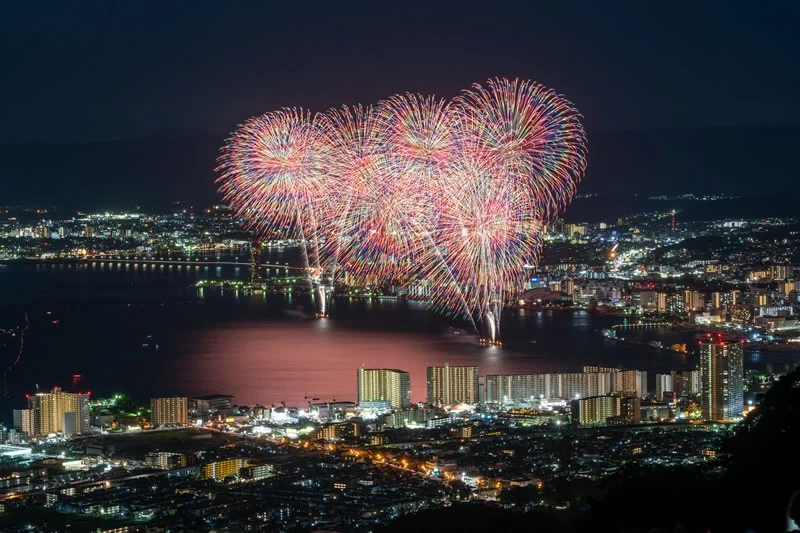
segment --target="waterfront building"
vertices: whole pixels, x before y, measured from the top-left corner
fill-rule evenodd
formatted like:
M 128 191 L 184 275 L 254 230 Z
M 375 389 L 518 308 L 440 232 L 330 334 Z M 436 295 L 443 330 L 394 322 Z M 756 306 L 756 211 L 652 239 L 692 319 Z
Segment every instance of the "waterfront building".
M 188 401 L 186 397 L 160 397 L 158 398 L 151 398 L 151 424 L 155 427 L 163 425 L 184 425 L 188 424 Z
M 658 307 L 658 292 L 651 290 L 647 290 L 645 291 L 637 291 L 633 293 L 633 303 L 635 307 L 639 307 L 646 310 L 656 310 Z
M 391 409 L 401 409 L 411 406 L 410 374 L 405 371 L 393 369 L 368 369 L 361 366 L 357 371 L 358 390 L 358 400 L 359 404 L 378 401 L 389 401 Z
M 484 380 L 485 384 L 485 388 L 484 399 L 486 403 L 497 404 L 525 403 L 534 401 L 544 395 L 545 385 L 545 374 L 516 374 L 514 375 L 487 375 Z
M 584 372 L 580 373 L 528 374 L 493 375 L 485 376 L 485 402 L 495 404 L 512 404 L 531 403 L 538 400 L 570 400 L 581 397 L 603 395 L 611 393 L 612 374 L 608 372 Z
M 28 410 L 20 410 L 19 417 L 20 430 L 25 432 L 32 437 L 43 436 L 60 433 L 66 436 L 90 432 L 90 424 L 88 404 L 90 397 L 88 393 L 71 393 L 65 392 L 59 387 L 54 387 L 52 391 L 28 396 Z
M 191 398 L 188 403 L 189 411 L 199 414 L 206 414 L 232 408 L 234 395 L 227 395 L 215 394 Z
M 742 417 L 744 405 L 743 398 L 743 352 L 742 345 L 738 343 L 712 342 L 701 342 L 700 349 L 700 371 L 702 399 L 702 415 L 704 419 L 718 421 L 736 420 Z
M 598 396 L 607 395 L 613 392 L 613 373 L 609 372 L 584 372 L 586 379 L 586 387 L 585 396 Z
M 643 371 L 599 366 L 583 366 L 584 373 L 595 373 L 610 374 L 610 384 L 611 392 L 625 396 L 636 396 L 642 398 L 646 397 L 648 392 L 647 379 L 647 372 Z
M 427 379 L 428 403 L 439 406 L 445 406 L 459 403 L 476 404 L 479 400 L 479 379 L 477 366 L 450 366 L 447 362 L 442 367 L 427 367 Z
M 253 240 L 250 245 L 250 251 L 251 255 L 250 262 L 250 281 L 253 286 L 260 286 L 264 280 L 264 271 L 262 263 L 262 247 L 261 242 L 257 240 Z

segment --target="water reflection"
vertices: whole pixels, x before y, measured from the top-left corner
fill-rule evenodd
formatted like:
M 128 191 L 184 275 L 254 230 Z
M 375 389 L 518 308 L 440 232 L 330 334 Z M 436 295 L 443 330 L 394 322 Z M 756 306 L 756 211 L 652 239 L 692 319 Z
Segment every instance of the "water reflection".
M 298 293 L 283 295 L 193 287 L 196 280 L 236 277 L 236 266 L 167 267 L 136 263 L 126 264 L 14 265 L 2 268 L 0 291 L 9 309 L 48 309 L 60 314 L 59 326 L 40 324 L 32 330 L 30 348 L 14 379 L 17 393 L 29 392 L 36 383 L 56 384 L 75 373 L 83 374 L 92 390 L 102 394 L 124 391 L 143 398 L 156 394 L 234 394 L 239 403 L 303 402 L 304 393 L 312 391 L 323 399 L 356 399 L 356 370 L 359 365 L 400 368 L 411 372 L 413 399 L 425 399 L 427 365 L 478 365 L 482 374 L 579 371 L 583 365 L 617 365 L 649 371 L 653 388 L 653 373 L 696 366 L 696 357 L 647 347 L 649 341 L 657 338 L 665 344 L 684 343 L 696 346 L 693 333 L 651 329 L 625 333 L 643 342 L 643 346 L 605 341 L 599 333 L 622 319 L 579 311 L 513 311 L 505 314 L 500 327 L 504 348 L 480 346 L 467 325 L 429 312 L 423 302 L 337 298 L 330 302 L 330 319 L 313 320 L 314 307 L 308 294 Z M 747 358 L 750 365 L 798 358 L 798 354 L 754 353 Z M 143 350 L 141 338 L 152 334 L 160 346 L 159 352 Z M 249 271 L 242 267 L 238 276 L 245 279 Z

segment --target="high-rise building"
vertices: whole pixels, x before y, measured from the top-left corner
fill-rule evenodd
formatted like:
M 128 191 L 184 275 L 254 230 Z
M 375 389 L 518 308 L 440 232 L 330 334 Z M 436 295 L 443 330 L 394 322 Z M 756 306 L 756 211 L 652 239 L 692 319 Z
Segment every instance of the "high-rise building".
M 261 242 L 257 240 L 253 240 L 250 245 L 251 259 L 250 280 L 252 285 L 260 285 L 264 280 L 264 271 L 262 263 L 262 255 Z
M 602 395 L 611 393 L 612 373 L 608 372 L 585 372 L 581 373 L 525 374 L 499 375 L 489 375 L 485 377 L 485 394 L 484 399 L 485 403 L 507 404 L 529 403 L 533 401 L 542 399 L 553 400 L 557 399 L 568 400 L 582 397 Z
M 160 397 L 158 398 L 151 398 L 151 422 L 153 426 L 170 425 L 186 425 L 188 422 L 188 401 L 187 397 Z
M 647 372 L 636 370 L 618 370 L 614 377 L 613 386 L 614 392 L 624 395 L 636 396 L 641 398 L 646 396 L 648 392 L 647 383 Z
M 685 290 L 683 294 L 683 301 L 685 310 L 690 311 L 700 310 L 705 308 L 705 295 L 697 291 Z
M 598 396 L 607 395 L 613 392 L 613 378 L 614 374 L 612 372 L 602 371 L 600 372 L 583 372 L 587 380 L 587 387 L 584 396 Z
M 673 387 L 675 392 L 682 397 L 691 397 L 695 396 L 701 392 L 700 374 L 699 370 L 684 370 L 680 371 L 672 371 Z
M 702 399 L 702 414 L 704 419 L 719 421 L 740 419 L 743 415 L 743 354 L 742 345 L 738 343 L 712 342 L 705 342 L 700 345 L 700 368 Z
M 620 404 L 620 409 L 619 422 L 625 424 L 637 423 L 641 421 L 641 402 L 639 397 L 626 397 L 621 399 Z
M 14 429 L 23 433 L 30 437 L 36 436 L 35 414 L 34 410 L 29 408 L 25 409 L 13 409 L 13 425 Z
M 596 372 L 609 373 L 615 373 L 621 370 L 619 367 L 610 367 L 591 365 L 587 365 L 583 367 L 584 373 L 592 373 Z
M 358 402 L 389 401 L 392 409 L 399 409 L 409 407 L 411 402 L 410 373 L 401 370 L 391 369 L 368 369 L 360 366 L 357 373 L 358 385 Z
M 723 298 L 722 293 L 716 291 L 711 293 L 709 301 L 709 305 L 706 307 L 710 307 L 712 310 L 721 309 L 723 304 Z
M 741 302 L 741 290 L 733 290 L 722 293 L 722 304 L 729 307 L 737 305 Z
M 656 374 L 655 378 L 656 380 L 656 399 L 659 401 L 663 401 L 664 397 L 664 393 L 670 393 L 675 392 L 674 383 L 672 374 Z
M 666 311 L 673 313 L 683 313 L 686 309 L 684 300 L 683 295 L 677 293 L 673 293 L 666 296 L 665 303 Z
M 479 379 L 477 366 L 450 366 L 447 362 L 441 367 L 427 367 L 427 381 L 428 403 L 435 405 L 443 406 L 461 402 L 472 404 L 479 403 Z
M 618 396 L 596 396 L 573 400 L 571 404 L 572 420 L 574 424 L 583 425 L 595 425 L 608 423 L 611 418 L 620 416 L 621 412 L 621 398 Z
M 634 305 L 647 310 L 654 310 L 658 308 L 659 294 L 658 292 L 650 290 L 651 291 L 638 291 L 633 294 L 634 300 Z
M 625 396 L 636 396 L 642 398 L 646 397 L 648 393 L 647 376 L 647 372 L 643 371 L 600 366 L 583 366 L 584 373 L 610 374 L 610 386 L 611 390 L 604 393 L 596 394 L 600 395 L 611 392 Z
M 20 413 L 20 425 L 28 424 L 29 436 L 43 436 L 59 433 L 66 435 L 90 433 L 90 424 L 88 404 L 90 397 L 89 393 L 70 393 L 62 391 L 60 387 L 54 387 L 50 393 L 38 393 L 28 397 L 27 421 L 23 421 L 23 412 Z
M 668 295 L 664 292 L 657 292 L 657 311 L 664 312 L 668 310 L 668 306 L 667 301 Z
M 575 290 L 575 283 L 573 279 L 569 278 L 568 277 L 561 285 L 563 290 L 568 296 L 572 296 L 574 294 Z
M 538 399 L 544 388 L 543 374 L 517 374 L 515 375 L 486 375 L 484 381 L 485 388 L 484 395 L 484 401 L 487 403 L 498 404 L 503 404 L 529 402 Z

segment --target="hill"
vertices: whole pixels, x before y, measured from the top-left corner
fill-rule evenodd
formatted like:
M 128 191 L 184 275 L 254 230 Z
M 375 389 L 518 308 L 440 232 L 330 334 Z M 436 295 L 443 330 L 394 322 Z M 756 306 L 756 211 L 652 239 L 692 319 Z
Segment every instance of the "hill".
M 0 181 L 4 185 L 0 199 L 1 205 L 42 203 L 66 207 L 103 208 L 159 203 L 180 200 L 202 203 L 217 202 L 214 182 L 217 157 L 225 136 L 218 134 L 195 134 L 168 130 L 135 140 L 66 145 L 58 144 L 38 144 L 0 145 Z M 797 172 L 792 155 L 794 147 L 800 144 L 800 126 L 758 127 L 657 130 L 589 133 L 589 168 L 579 192 L 640 194 L 645 195 L 691 192 L 699 193 L 720 192 L 746 194 L 756 190 L 780 190 L 797 187 Z

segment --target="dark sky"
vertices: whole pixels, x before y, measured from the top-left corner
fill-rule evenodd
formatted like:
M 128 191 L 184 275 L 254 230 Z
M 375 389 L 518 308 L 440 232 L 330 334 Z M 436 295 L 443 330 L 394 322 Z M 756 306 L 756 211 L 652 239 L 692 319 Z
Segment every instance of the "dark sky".
M 250 116 L 282 106 L 302 106 L 317 110 L 344 103 L 371 103 L 399 91 L 433 92 L 449 98 L 471 83 L 495 75 L 532 78 L 559 90 L 580 107 L 589 130 L 788 124 L 800 124 L 797 21 L 800 16 L 799 2 L 627 2 L 482 2 L 477 6 L 465 1 L 434 7 L 406 2 L 376 2 L 358 7 L 346 2 L 235 2 L 41 1 L 28 0 L 0 2 L 0 142 L 72 142 L 134 138 L 162 128 L 225 133 Z

